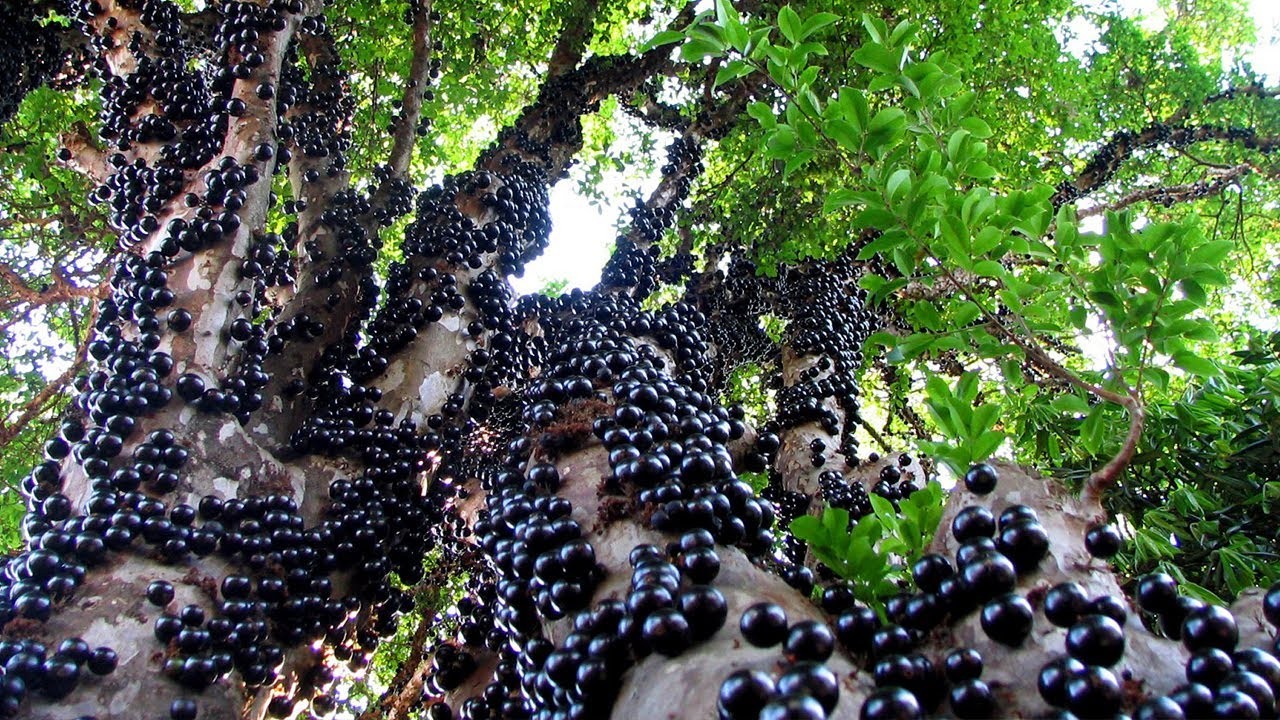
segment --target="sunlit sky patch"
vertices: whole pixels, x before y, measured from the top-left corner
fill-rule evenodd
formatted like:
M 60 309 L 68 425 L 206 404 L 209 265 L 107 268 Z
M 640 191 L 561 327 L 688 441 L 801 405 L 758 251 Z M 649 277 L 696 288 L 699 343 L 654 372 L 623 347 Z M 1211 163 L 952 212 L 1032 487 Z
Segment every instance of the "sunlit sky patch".
M 519 293 L 537 292 L 553 282 L 567 281 L 567 288 L 590 288 L 598 282 L 601 268 L 607 259 L 616 237 L 616 221 L 632 204 L 638 188 L 642 197 L 658 182 L 655 174 L 631 188 L 623 187 L 617 177 L 605 179 L 613 184 L 606 193 L 610 201 L 602 206 L 594 206 L 576 192 L 576 182 L 572 179 L 557 183 L 551 194 L 551 213 L 554 223 L 549 246 L 545 253 L 527 268 L 524 277 L 512 279 L 515 288 Z M 1251 11 L 1258 29 L 1258 42 L 1246 59 L 1273 84 L 1280 82 L 1280 0 L 1251 0 Z M 1158 29 L 1166 21 L 1157 0 L 1125 0 L 1121 3 L 1133 16 L 1143 18 L 1150 29 Z M 1072 27 L 1082 50 L 1092 35 L 1084 28 Z

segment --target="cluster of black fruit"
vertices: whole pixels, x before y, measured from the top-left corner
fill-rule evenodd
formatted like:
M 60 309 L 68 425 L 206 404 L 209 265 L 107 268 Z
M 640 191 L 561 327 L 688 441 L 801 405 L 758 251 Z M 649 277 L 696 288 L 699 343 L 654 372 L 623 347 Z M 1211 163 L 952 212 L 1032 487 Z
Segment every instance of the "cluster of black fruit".
M 859 714 L 866 720 L 919 717 L 934 713 L 945 699 L 951 715 L 962 719 L 999 717 L 1002 713 L 997 697 L 982 679 L 983 657 L 973 648 L 955 648 L 939 664 L 917 650 L 924 637 L 945 621 L 957 622 L 976 609 L 982 630 L 995 642 L 1017 649 L 1032 631 L 1035 613 L 1029 600 L 1015 590 L 1020 577 L 1033 573 L 1048 550 L 1048 538 L 1031 508 L 1014 504 L 997 517 L 981 506 L 967 506 L 955 516 L 950 529 L 960 544 L 954 563 L 940 555 L 924 555 L 910 569 L 919 592 L 899 594 L 885 602 L 886 623 L 875 611 L 856 601 L 849 585 L 834 584 L 823 590 L 821 605 L 834 619 L 834 637 L 872 672 L 877 688 L 864 702 Z M 1113 717 L 1128 707 L 1140 719 L 1204 717 L 1274 718 L 1276 693 L 1280 688 L 1280 640 L 1272 649 L 1237 649 L 1239 630 L 1228 610 L 1179 595 L 1174 578 L 1158 573 L 1139 579 L 1135 599 L 1168 637 L 1181 640 L 1192 654 L 1187 664 L 1187 682 L 1166 695 L 1129 700 L 1123 680 L 1111 668 L 1124 658 L 1128 609 L 1123 601 L 1110 595 L 1090 598 L 1080 585 L 1070 582 L 1051 587 L 1038 602 L 1048 622 L 1064 629 L 1066 654 L 1044 665 L 1037 677 L 1040 696 L 1063 717 Z M 818 680 L 785 685 L 761 672 L 743 670 L 731 674 L 720 688 L 720 716 L 727 720 L 826 717 L 837 698 Z M 786 637 L 786 620 L 781 608 L 765 602 L 748 609 L 740 621 L 744 637 L 757 646 L 769 647 Z M 1084 544 L 1093 557 L 1109 558 L 1121 549 L 1121 537 L 1112 525 L 1090 526 Z M 979 463 L 964 476 L 966 488 L 984 495 L 994 490 L 999 475 L 993 467 Z M 1262 609 L 1269 622 L 1280 627 L 1280 588 L 1279 584 L 1266 593 Z
M 725 621 L 728 607 L 722 594 L 709 585 L 721 567 L 716 542 L 738 544 L 763 552 L 772 547 L 773 509 L 733 475 L 732 462 L 723 445 L 744 432 L 740 416 L 718 407 L 710 397 L 660 372 L 665 363 L 649 345 L 633 341 L 633 335 L 666 336 L 674 326 L 698 325 L 696 314 L 688 305 L 660 314 L 642 312 L 631 297 L 576 293 L 560 298 L 527 301 L 524 312 L 537 312 L 548 340 L 544 373 L 525 392 L 524 429 L 509 444 L 504 469 L 485 476 L 486 508 L 474 529 L 496 575 L 491 625 L 482 622 L 485 646 L 498 653 L 497 669 L 487 689 L 458 707 L 458 717 L 595 717 L 608 712 L 625 670 L 649 654 L 675 655 L 714 633 Z M 605 444 L 613 473 L 600 485 L 607 502 L 644 505 L 653 528 L 682 535 L 666 549 L 644 544 L 632 552 L 633 578 L 627 596 L 586 608 L 602 572 L 581 527 L 570 518 L 571 504 L 555 495 L 563 480 L 553 458 L 588 441 L 593 434 Z M 571 615 L 575 630 L 557 646 L 543 637 L 543 623 Z M 454 662 L 432 688 L 445 691 L 463 679 Z M 427 711 L 430 717 L 450 717 L 453 712 L 438 702 Z
M 737 250 L 727 256 L 726 266 L 722 271 L 715 262 L 705 271 L 709 277 L 696 278 L 694 283 L 705 283 L 713 287 L 715 291 L 695 293 L 691 299 L 709 319 L 707 337 L 716 348 L 716 362 L 711 373 L 713 385 L 723 387 L 732 373 L 743 364 L 752 363 L 771 371 L 766 375 L 775 389 L 781 387 L 781 373 L 776 371 L 781 356 L 779 345 L 770 338 L 761 325 L 760 316 L 773 311 L 780 286 L 780 279 L 756 275 L 755 267 L 743 251 Z M 764 467 L 747 467 L 751 472 L 762 472 Z
M 810 267 L 794 271 L 786 284 L 787 343 L 798 356 L 816 358 L 813 364 L 802 372 L 797 382 L 783 389 L 779 395 L 777 421 L 782 429 L 816 421 L 828 435 L 840 434 L 839 452 L 852 462 L 857 458 L 856 424 L 860 420 L 857 377 L 862 361 L 862 343 L 875 328 L 875 316 L 865 307 L 866 293 L 855 285 L 859 272 L 849 260 L 814 262 Z M 811 449 L 811 464 L 816 468 L 825 464 L 828 448 Z M 829 398 L 834 399 L 841 412 L 835 412 L 823 402 Z
M 0 717 L 14 717 L 20 712 L 23 699 L 29 688 L 36 687 L 46 698 L 57 699 L 65 697 L 75 688 L 81 676 L 90 673 L 99 676 L 108 675 L 115 671 L 118 661 L 117 653 L 113 649 L 103 646 L 92 649 L 82 638 L 67 638 L 51 653 L 43 643 L 30 640 L 0 640 L 0 662 L 5 669 L 0 678 Z
M 665 231 L 674 223 L 677 209 L 689 195 L 693 181 L 703 170 L 701 147 L 696 140 L 682 135 L 674 139 L 668 147 L 666 164 L 661 167 L 662 177 L 654 204 L 650 205 L 638 198 L 628 212 L 631 222 L 628 232 L 618 239 L 617 250 L 605 264 L 597 290 L 614 290 L 625 288 L 638 298 L 645 298 L 656 289 L 659 281 L 675 284 L 687 279 L 694 271 L 694 259 L 691 254 L 678 252 L 662 260 L 656 246 Z
M 1118 131 L 1099 149 L 1095 152 L 1077 177 L 1088 181 L 1083 183 L 1076 179 L 1063 180 L 1056 188 L 1053 200 L 1058 205 L 1069 203 L 1081 197 L 1086 191 L 1099 187 L 1115 175 L 1123 161 L 1140 151 L 1160 146 L 1179 148 L 1207 140 L 1220 139 L 1238 143 L 1245 148 L 1269 154 L 1275 151 L 1280 145 L 1260 136 L 1252 128 L 1226 127 L 1211 125 L 1171 125 L 1164 123 L 1152 123 L 1139 131 L 1125 130 Z
M 900 456 L 897 465 L 889 464 L 882 467 L 876 482 L 872 487 L 871 492 L 892 501 L 897 507 L 897 501 L 907 498 L 913 493 L 921 489 L 920 480 L 907 471 L 911 461 L 911 457 L 905 454 Z
M 60 26 L 55 23 L 43 23 L 40 18 L 48 12 L 48 8 L 42 9 L 39 3 L 11 3 L 0 4 L 0 71 L 6 79 L 5 87 L 0 94 L 0 125 L 15 115 L 26 93 L 50 81 L 63 68 L 68 56 Z M 65 11 L 65 7 L 59 7 L 59 11 Z M 53 3 L 55 7 L 62 3 Z
M 827 624 L 808 619 L 790 625 L 783 607 L 771 602 L 761 602 L 747 608 L 740 618 L 739 629 L 744 639 L 753 646 L 767 648 L 782 645 L 784 661 L 778 678 L 758 670 L 738 670 L 730 674 L 720 686 L 717 701 L 718 715 L 724 720 L 796 720 L 813 718 L 821 720 L 834 710 L 839 700 L 839 679 L 825 663 L 834 652 L 837 638 Z
M 149 244 L 151 252 L 123 255 L 112 281 L 113 295 L 103 303 L 90 353 L 100 367 L 77 381 L 75 410 L 46 448 L 46 460 L 23 481 L 30 511 L 24 525 L 30 549 L 5 563 L 0 588 L 7 601 L 0 622 L 43 621 L 85 581 L 88 570 L 116 552 L 145 552 L 170 563 L 215 553 L 242 570 L 222 579 L 213 609 L 193 604 L 155 620 L 155 637 L 169 647 L 164 673 L 196 691 L 234 670 L 250 686 L 270 685 L 288 649 L 325 639 L 336 658 L 361 666 L 408 605 L 388 579 L 393 571 L 408 583 L 422 577 L 421 557 L 437 543 L 441 501 L 424 496 L 408 477 L 422 467 L 419 435 L 412 423 L 392 427 L 387 413 L 369 413 L 361 449 L 368 472 L 352 480 L 334 481 L 325 519 L 308 528 L 292 498 L 273 494 L 226 500 L 206 495 L 196 507 L 163 499 L 180 489 L 190 453 L 170 429 L 142 427 L 177 396 L 201 409 L 230 412 L 244 420 L 261 402 L 264 358 L 295 333 L 313 333 L 311 323 L 269 337 L 253 321 L 265 284 L 289 281 L 279 236 L 253 240 L 240 272 L 250 290 L 237 291 L 223 339 L 239 349 L 239 369 L 215 388 L 194 373 L 173 377 L 174 360 L 160 348 L 166 334 L 190 331 L 193 313 L 173 306 L 169 267 L 181 253 L 196 253 L 237 231 L 247 189 L 279 158 L 271 145 L 259 146 L 246 166 L 226 158 L 199 178 L 206 191 L 178 198 L 185 170 L 211 161 L 228 117 L 242 112 L 228 94 L 232 78 L 245 79 L 260 65 L 258 39 L 278 30 L 297 3 L 225 3 L 216 42 L 237 59 L 211 81 L 178 59 L 172 6 L 152 0 L 140 4 L 142 22 L 155 33 L 158 59 L 143 58 L 131 76 L 105 78 L 104 135 L 124 152 L 140 144 L 163 146 L 155 166 L 111 156 L 112 175 L 93 198 L 112 204 L 114 221 L 126 245 Z M 34 691 L 52 700 L 68 695 L 87 671 L 102 675 L 115 667 L 114 653 L 107 647 L 92 651 L 72 637 L 51 653 L 40 643 L 10 643 L 1 648 L 0 715 L 13 716 L 24 696 Z M 78 509 L 61 491 L 62 464 L 70 458 L 85 472 L 91 491 Z M 324 691 L 333 681 L 331 673 L 317 665 L 296 697 L 312 696 L 312 710 L 322 714 L 335 704 Z M 196 211 L 161 227 L 155 217 L 177 199 Z M 167 609 L 174 588 L 159 580 L 148 589 L 148 599 Z M 170 711 L 174 718 L 195 717 L 195 702 L 180 698 Z M 270 702 L 273 716 L 291 713 L 295 699 L 279 697 Z M 78 8 L 83 22 L 95 22 L 103 8 L 89 1 Z M 335 595 L 333 577 L 341 573 L 350 581 L 346 596 Z M 151 101 L 162 112 L 135 119 L 136 108 Z M 357 612 L 362 618 L 358 629 L 348 619 Z M 376 402 L 376 388 L 363 393 Z
M 840 508 L 849 512 L 851 519 L 855 520 L 870 514 L 873 510 L 865 487 L 855 480 L 851 482 L 838 471 L 834 470 L 825 470 L 819 476 L 819 488 L 822 498 L 829 507 Z

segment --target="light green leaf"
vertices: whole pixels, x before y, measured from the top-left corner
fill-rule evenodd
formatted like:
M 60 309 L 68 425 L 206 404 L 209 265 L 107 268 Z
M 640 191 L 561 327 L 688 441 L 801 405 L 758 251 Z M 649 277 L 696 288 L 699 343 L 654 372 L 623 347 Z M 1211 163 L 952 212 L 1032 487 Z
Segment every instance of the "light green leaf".
M 804 22 L 800 32 L 801 39 L 807 38 L 817 31 L 838 21 L 841 16 L 828 12 L 818 12 L 808 18 Z
M 667 30 L 658 33 L 643 45 L 641 46 L 640 51 L 645 52 L 654 48 L 675 43 L 682 40 L 687 36 L 684 32 L 673 30 Z
M 803 28 L 803 24 L 797 12 L 788 5 L 784 5 L 779 11 L 777 20 L 778 26 L 784 37 L 785 37 L 793 43 L 800 43 L 803 39 L 801 33 Z
M 1212 361 L 1199 356 L 1188 350 L 1183 350 L 1173 354 L 1172 361 L 1175 366 L 1193 375 L 1204 377 L 1216 377 L 1222 374 L 1221 369 Z

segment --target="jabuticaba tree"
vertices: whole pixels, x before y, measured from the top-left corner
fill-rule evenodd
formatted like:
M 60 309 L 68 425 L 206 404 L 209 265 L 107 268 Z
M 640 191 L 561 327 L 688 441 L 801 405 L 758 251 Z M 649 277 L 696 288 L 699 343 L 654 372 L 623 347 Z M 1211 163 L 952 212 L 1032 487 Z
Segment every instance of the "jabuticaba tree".
M 106 207 L 121 247 L 88 351 L 94 360 L 42 461 L 24 481 L 26 549 L 6 562 L 0 581 L 0 716 L 130 718 L 328 717 L 340 706 L 342 690 L 414 606 L 411 587 L 440 581 L 439 570 L 468 577 L 455 633 L 416 633 L 411 666 L 369 717 L 485 718 L 714 717 L 736 719 L 1044 716 L 1273 717 L 1280 674 L 1273 637 L 1280 620 L 1280 588 L 1228 611 L 1181 596 L 1170 577 L 1142 577 L 1132 606 L 1106 564 L 1119 540 L 1101 507 L 1013 465 L 977 465 L 953 494 L 932 550 L 912 567 L 913 584 L 876 613 L 785 540 L 788 520 L 817 501 L 866 515 L 870 493 L 894 500 L 911 490 L 921 469 L 909 456 L 863 463 L 854 437 L 863 340 L 882 320 L 856 286 L 868 266 L 844 257 L 809 261 L 774 281 L 755 277 L 741 255 L 697 267 L 685 246 L 673 261 L 657 251 L 702 168 L 703 149 L 732 130 L 759 87 L 747 77 L 709 93 L 705 70 L 676 63 L 665 49 L 613 56 L 586 53 L 597 4 L 583 2 L 553 50 L 541 91 L 470 168 L 419 192 L 408 177 L 433 66 L 431 31 L 442 8 L 411 1 L 403 29 L 413 49 L 389 162 L 363 184 L 347 164 L 357 122 L 341 45 L 315 0 L 221 3 L 191 14 L 164 0 L 76 0 L 68 11 L 86 42 L 103 109 L 97 138 L 71 137 L 61 160 L 95 177 L 89 201 Z M 694 113 L 657 113 L 675 134 L 657 191 L 637 205 L 597 288 L 556 297 L 516 296 L 506 279 L 543 251 L 549 234 L 548 192 L 583 147 L 582 118 L 616 95 L 627 101 L 662 77 L 699 87 Z M 718 400 L 734 363 L 768 359 L 780 390 L 777 417 L 760 428 Z M 771 347 L 751 329 L 766 310 L 789 320 L 781 347 Z M 660 282 L 692 277 L 684 300 L 658 308 L 645 303 Z M 398 260 L 379 269 L 386 229 L 408 214 Z M 764 497 L 738 476 L 747 470 L 773 474 Z M 282 213 L 293 217 L 280 233 L 267 226 Z

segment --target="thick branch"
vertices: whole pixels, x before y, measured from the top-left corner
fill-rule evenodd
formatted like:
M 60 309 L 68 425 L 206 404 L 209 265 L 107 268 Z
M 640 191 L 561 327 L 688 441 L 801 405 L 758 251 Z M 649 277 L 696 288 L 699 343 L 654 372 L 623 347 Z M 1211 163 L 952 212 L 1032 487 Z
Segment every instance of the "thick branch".
M 580 63 L 593 32 L 595 19 L 599 0 L 576 0 L 568 10 L 556 45 L 549 59 L 547 73 L 548 77 L 556 77 L 572 70 Z
M 1061 182 L 1051 200 L 1055 208 L 1084 196 L 1100 188 L 1114 177 L 1123 163 L 1142 150 L 1158 147 L 1183 148 L 1196 143 L 1217 140 L 1241 145 L 1247 149 L 1269 154 L 1280 148 L 1280 137 L 1260 136 L 1251 128 L 1224 127 L 1213 125 L 1175 126 L 1158 122 L 1138 132 L 1126 130 L 1116 133 L 1111 139 L 1095 152 L 1082 171 L 1073 179 Z
M 77 123 L 72 131 L 61 136 L 61 143 L 67 152 L 59 155 L 63 162 L 98 184 L 103 183 L 111 173 L 111 169 L 106 160 L 107 155 L 93 140 L 87 127 L 82 123 Z
M 1231 185 L 1238 183 L 1240 179 L 1253 173 L 1255 168 L 1248 164 L 1240 164 L 1208 179 L 1179 185 L 1149 187 L 1133 191 L 1109 203 L 1104 203 L 1079 211 L 1076 217 L 1083 218 L 1118 211 L 1142 202 L 1152 202 L 1166 207 L 1200 198 L 1218 194 Z
M 0 292 L 0 312 L 10 312 L 25 305 L 24 313 L 34 307 L 60 303 L 77 299 L 100 299 L 107 294 L 109 287 L 105 282 L 94 286 L 83 287 L 73 284 L 70 279 L 55 267 L 52 273 L 52 283 L 43 287 L 36 287 L 23 278 L 8 264 L 0 263 L 0 286 L 7 286 L 9 293 Z
M 430 0 L 424 0 L 421 6 L 416 8 L 412 31 L 413 53 L 401 106 L 401 111 L 393 131 L 393 144 L 388 163 L 390 174 L 382 183 L 384 188 L 391 180 L 403 179 L 408 168 L 417 136 L 417 131 L 421 118 L 421 111 L 425 92 L 431 80 L 432 28 L 432 4 Z M 381 187 L 378 194 L 383 192 Z

